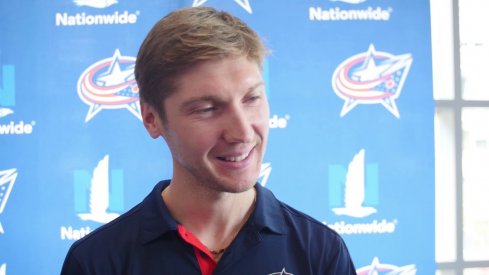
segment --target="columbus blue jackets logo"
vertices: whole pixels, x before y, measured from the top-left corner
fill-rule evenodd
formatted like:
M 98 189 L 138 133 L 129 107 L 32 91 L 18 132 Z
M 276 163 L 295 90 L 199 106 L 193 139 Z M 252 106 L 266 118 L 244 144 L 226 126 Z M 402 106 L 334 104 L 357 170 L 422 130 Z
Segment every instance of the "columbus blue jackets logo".
M 357 275 L 368 275 L 372 274 L 381 275 L 415 275 L 417 271 L 415 264 L 403 266 L 397 266 L 389 264 L 380 263 L 379 258 L 375 257 L 370 265 L 357 269 Z
M 344 102 L 340 115 L 342 117 L 344 116 L 359 104 L 380 104 L 386 108 L 389 112 L 397 118 L 400 117 L 396 102 L 400 95 L 411 65 L 413 60 L 411 54 L 402 54 L 396 56 L 389 53 L 377 51 L 371 43 L 367 51 L 353 56 L 342 62 L 336 69 L 332 77 L 332 86 L 334 91 Z
M 235 2 L 239 5 L 249 13 L 251 14 L 252 12 L 251 6 L 249 2 L 249 0 L 232 0 Z M 209 0 L 194 0 L 192 6 L 195 7 L 203 5 L 204 3 L 208 1 Z
M 289 273 L 284 269 L 286 268 L 283 268 L 281 272 L 276 272 L 268 274 L 271 275 L 293 275 L 295 274 Z
M 139 103 L 139 89 L 135 80 L 134 73 L 135 58 L 128 56 L 122 56 L 118 48 L 116 49 L 113 56 L 99 61 L 95 63 L 86 69 L 79 78 L 77 86 L 78 94 L 82 101 L 86 103 L 89 107 L 88 113 L 85 118 L 85 122 L 89 121 L 103 109 L 126 109 L 139 119 L 141 120 L 141 115 Z

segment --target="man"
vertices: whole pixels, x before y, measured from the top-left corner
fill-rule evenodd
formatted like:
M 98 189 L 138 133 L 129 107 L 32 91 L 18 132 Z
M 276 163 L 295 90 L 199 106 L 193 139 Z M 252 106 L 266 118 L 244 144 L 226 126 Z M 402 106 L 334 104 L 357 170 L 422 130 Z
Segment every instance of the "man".
M 152 138 L 163 137 L 170 149 L 173 160 L 173 176 L 171 180 L 158 183 L 145 200 L 128 212 L 74 244 L 68 253 L 61 274 L 204 274 L 356 274 L 346 247 L 340 236 L 319 222 L 277 200 L 270 191 L 256 184 L 267 142 L 269 111 L 260 68 L 267 51 L 255 32 L 238 19 L 227 13 L 204 7 L 182 9 L 169 14 L 155 25 L 141 46 L 136 63 L 135 74 L 140 90 L 143 123 Z

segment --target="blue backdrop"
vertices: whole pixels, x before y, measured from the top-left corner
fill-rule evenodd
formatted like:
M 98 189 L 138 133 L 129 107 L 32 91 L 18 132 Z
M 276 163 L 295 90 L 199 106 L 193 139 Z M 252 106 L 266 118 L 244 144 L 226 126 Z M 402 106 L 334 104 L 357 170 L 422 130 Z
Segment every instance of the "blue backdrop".
M 244 20 L 262 36 L 272 53 L 266 60 L 264 72 L 271 109 L 269 146 L 265 157 L 260 181 L 282 200 L 327 224 L 344 236 L 359 274 L 398 272 L 409 274 L 434 274 L 434 211 L 433 112 L 429 4 L 429 0 L 289 0 L 275 1 L 253 0 L 60 0 L 56 1 L 1 1 L 0 6 L 0 238 L 0 274 L 58 274 L 69 245 L 95 228 L 129 209 L 144 198 L 158 180 L 171 177 L 171 156 L 163 141 L 150 139 L 141 123 L 137 86 L 134 80 L 133 68 L 139 45 L 155 22 L 170 11 L 180 7 L 210 5 L 230 12 Z

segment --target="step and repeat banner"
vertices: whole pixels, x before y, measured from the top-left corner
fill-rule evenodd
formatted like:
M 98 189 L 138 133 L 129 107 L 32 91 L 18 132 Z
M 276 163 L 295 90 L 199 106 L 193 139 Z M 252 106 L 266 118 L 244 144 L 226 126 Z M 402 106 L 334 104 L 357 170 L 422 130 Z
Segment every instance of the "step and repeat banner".
M 269 144 L 260 175 L 260 183 L 273 191 L 280 199 L 320 220 L 341 234 L 350 249 L 358 274 L 434 274 L 434 160 L 433 129 L 434 105 L 432 89 L 429 0 L 423 0 L 161 0 L 57 0 L 53 1 L 1 1 L 0 9 L 0 275 L 33 274 L 58 274 L 70 244 L 139 203 L 159 180 L 171 177 L 171 157 L 164 141 L 151 139 L 142 125 L 137 86 L 133 72 L 137 52 L 142 41 L 153 24 L 168 12 L 181 7 L 207 5 L 228 11 L 242 19 L 257 31 L 271 50 L 263 68 L 271 110 Z

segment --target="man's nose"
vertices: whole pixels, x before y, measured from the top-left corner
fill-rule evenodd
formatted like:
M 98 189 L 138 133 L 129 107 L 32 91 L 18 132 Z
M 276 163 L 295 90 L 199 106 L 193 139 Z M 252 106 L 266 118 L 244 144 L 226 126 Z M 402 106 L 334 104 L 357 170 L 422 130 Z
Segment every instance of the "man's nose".
M 233 143 L 247 143 L 252 141 L 254 136 L 253 119 L 253 115 L 250 110 L 246 110 L 240 107 L 232 107 L 229 111 L 224 117 L 225 123 L 225 127 L 223 135 L 226 142 Z

